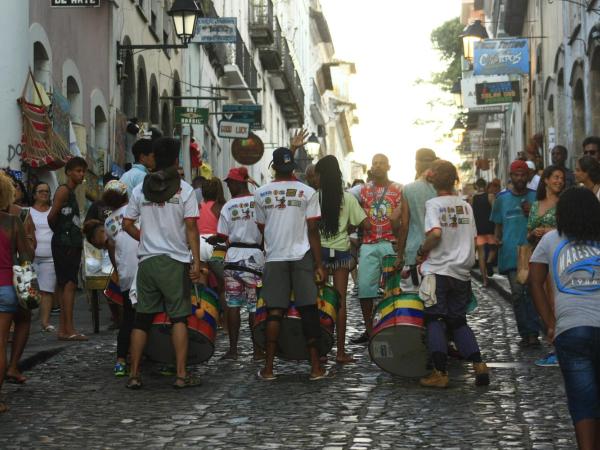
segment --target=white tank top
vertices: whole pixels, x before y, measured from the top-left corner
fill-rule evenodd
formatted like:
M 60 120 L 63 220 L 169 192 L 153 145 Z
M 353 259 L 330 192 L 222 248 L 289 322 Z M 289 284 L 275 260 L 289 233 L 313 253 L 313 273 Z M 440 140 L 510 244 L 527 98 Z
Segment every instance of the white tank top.
M 34 207 L 29 208 L 29 209 L 35 228 L 36 245 L 35 256 L 37 258 L 45 258 L 52 257 L 51 244 L 53 233 L 48 223 L 48 217 L 50 209 L 44 212 L 37 211 Z

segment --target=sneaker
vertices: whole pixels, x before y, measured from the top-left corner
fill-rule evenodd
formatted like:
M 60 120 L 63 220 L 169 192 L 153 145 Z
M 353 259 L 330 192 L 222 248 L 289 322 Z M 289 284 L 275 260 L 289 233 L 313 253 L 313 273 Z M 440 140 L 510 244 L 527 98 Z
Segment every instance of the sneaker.
M 128 370 L 126 364 L 124 363 L 117 362 L 114 367 L 114 375 L 117 377 L 122 377 L 128 375 Z
M 420 385 L 424 387 L 446 388 L 449 383 L 449 378 L 447 372 L 443 372 L 433 369 L 432 373 L 427 377 L 420 379 Z
M 535 361 L 535 365 L 541 367 L 558 367 L 559 363 L 556 355 L 553 351 L 552 353 L 550 353 L 545 357 Z
M 478 363 L 473 363 L 473 367 L 475 372 L 475 384 L 478 386 L 486 386 L 490 384 L 489 371 L 487 365 L 483 362 Z
M 350 340 L 351 343 L 355 344 L 359 344 L 368 343 L 369 341 L 369 337 L 367 333 L 365 332 L 364 332 L 359 336 Z

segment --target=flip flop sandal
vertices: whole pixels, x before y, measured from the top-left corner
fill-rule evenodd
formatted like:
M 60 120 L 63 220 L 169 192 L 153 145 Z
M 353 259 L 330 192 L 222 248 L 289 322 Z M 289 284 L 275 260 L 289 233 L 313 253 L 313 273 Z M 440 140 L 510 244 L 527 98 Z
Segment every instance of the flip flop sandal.
M 262 369 L 259 369 L 257 373 L 257 378 L 262 381 L 273 381 L 277 379 L 277 376 L 273 375 L 269 377 L 264 377 L 266 376 L 262 375 Z
M 332 378 L 333 376 L 333 372 L 328 369 L 324 371 L 322 375 L 314 376 L 311 375 L 309 378 L 309 381 L 315 381 L 328 378 Z
M 142 380 L 140 376 L 133 376 L 128 379 L 127 385 L 126 383 L 126 388 L 133 390 L 138 390 L 142 388 L 143 386 Z
M 53 325 L 49 325 L 45 327 L 40 328 L 42 332 L 49 332 L 47 333 L 55 332 L 56 330 L 56 329 Z
M 63 341 L 87 341 L 90 339 L 86 336 L 81 334 L 74 334 L 67 337 L 59 337 L 58 340 Z
M 176 380 L 173 386 L 176 389 L 183 389 L 187 388 L 198 387 L 202 385 L 202 383 L 200 379 L 189 375 L 185 377 L 176 377 Z M 183 384 L 178 384 L 177 381 L 183 381 Z

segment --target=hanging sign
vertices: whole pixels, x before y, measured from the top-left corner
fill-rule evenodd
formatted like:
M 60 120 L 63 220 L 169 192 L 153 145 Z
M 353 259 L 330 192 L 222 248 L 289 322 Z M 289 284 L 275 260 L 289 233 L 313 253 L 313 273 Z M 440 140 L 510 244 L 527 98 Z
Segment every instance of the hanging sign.
M 474 46 L 474 75 L 496 75 L 519 74 L 529 74 L 529 45 L 527 39 L 488 39 L 482 41 L 476 42 Z
M 250 124 L 252 129 L 262 129 L 262 105 L 254 104 L 224 104 L 222 108 L 223 114 L 226 116 L 231 116 L 230 120 L 238 122 L 242 122 Z
M 174 112 L 175 124 L 200 124 L 202 125 L 208 122 L 208 108 L 187 107 L 181 106 L 176 106 Z
M 232 144 L 232 155 L 237 162 L 244 165 L 252 165 L 260 161 L 264 153 L 264 145 L 261 139 L 253 133 L 251 133 L 247 139 L 235 139 Z
M 505 82 L 478 83 L 475 85 L 476 101 L 478 105 L 490 105 L 516 102 L 520 101 L 520 85 L 519 81 L 503 81 Z
M 100 7 L 100 0 L 51 0 L 51 6 L 54 7 Z
M 238 138 L 245 139 L 249 137 L 250 129 L 250 125 L 246 123 L 241 122 L 237 122 L 225 120 L 220 120 L 218 126 L 218 136 L 222 138 L 232 138 L 230 139 Z
M 233 17 L 223 17 L 219 18 L 197 18 L 196 34 L 192 42 L 196 42 L 201 44 L 216 43 L 237 43 L 237 18 Z

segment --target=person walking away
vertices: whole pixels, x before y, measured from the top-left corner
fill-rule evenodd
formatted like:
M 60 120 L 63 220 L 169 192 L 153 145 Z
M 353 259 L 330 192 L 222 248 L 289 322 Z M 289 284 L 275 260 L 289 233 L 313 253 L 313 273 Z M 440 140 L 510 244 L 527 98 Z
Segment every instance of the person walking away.
M 512 303 L 516 319 L 518 331 L 521 338 L 519 345 L 525 347 L 540 344 L 538 337 L 540 329 L 539 319 L 534 307 L 527 286 L 517 283 L 517 247 L 527 243 L 527 218 L 532 204 L 535 200 L 536 193 L 527 188 L 528 167 L 523 160 L 515 160 L 510 167 L 510 179 L 513 187 L 502 191 L 498 194 L 492 208 L 491 221 L 495 223 L 495 233 L 499 248 L 498 268 L 500 273 L 507 275 L 511 289 Z
M 225 297 L 228 310 L 227 318 L 228 324 L 229 349 L 222 358 L 236 360 L 238 356 L 238 342 L 240 327 L 240 308 L 245 307 L 248 313 L 248 322 L 251 334 L 254 326 L 257 298 L 257 292 L 260 285 L 265 259 L 262 247 L 262 235 L 255 221 L 255 206 L 254 195 L 250 193 L 248 185 L 250 180 L 247 169 L 243 167 L 230 169 L 225 181 L 231 194 L 232 198 L 221 208 L 217 231 L 219 238 L 227 242 L 227 250 L 225 258 L 224 275 Z M 254 360 L 264 359 L 264 353 L 259 350 L 252 339 Z
M 476 240 L 477 253 L 482 280 L 483 287 L 488 287 L 489 277 L 493 275 L 493 261 L 495 257 L 497 244 L 494 232 L 495 227 L 494 223 L 490 221 L 490 216 L 492 208 L 487 191 L 487 186 L 485 180 L 479 178 L 475 184 L 477 192 L 472 199 L 472 207 L 475 219 L 477 233 Z M 487 251 L 487 259 L 486 256 L 486 249 Z
M 600 201 L 600 162 L 595 158 L 591 156 L 583 156 L 576 163 L 575 173 L 576 181 L 581 184 L 586 188 L 592 191 Z
M 370 225 L 365 213 L 352 193 L 344 192 L 342 175 L 337 158 L 332 155 L 327 155 L 318 161 L 315 167 L 313 183 L 319 188 L 318 194 L 320 201 L 321 217 L 319 228 L 321 239 L 321 258 L 328 273 L 332 275 L 334 287 L 339 294 L 340 302 L 337 314 L 336 327 L 337 351 L 336 362 L 340 364 L 351 363 L 355 361 L 353 357 L 345 352 L 345 344 L 347 313 L 346 302 L 349 272 L 354 260 L 350 251 L 350 239 L 348 233 L 349 226 L 362 228 Z
M 13 201 L 15 189 L 9 177 L 3 173 L 0 173 L 0 387 L 1 389 L 7 370 L 7 346 L 11 323 L 18 309 L 18 300 L 13 285 L 13 262 L 17 259 L 21 263 L 33 260 L 34 250 L 26 238 L 24 227 L 18 216 L 7 213 Z M 4 401 L 0 400 L 0 413 L 8 412 L 8 407 Z
M 544 170 L 541 183 L 536 194 L 537 199 L 532 205 L 528 220 L 528 240 L 535 249 L 543 235 L 556 228 L 556 206 L 560 195 L 564 188 L 565 184 L 566 175 L 562 168 L 558 166 L 551 165 Z M 551 352 L 545 357 L 535 361 L 536 365 L 541 367 L 558 366 L 558 363 L 555 352 Z M 553 292 L 550 278 L 548 276 L 546 286 L 546 294 L 550 303 L 554 304 Z
M 548 339 L 554 343 L 564 381 L 568 404 L 579 448 L 589 450 L 600 448 L 600 349 L 600 283 L 596 274 L 597 256 L 600 252 L 600 203 L 588 189 L 576 187 L 565 190 L 559 198 L 556 210 L 557 229 L 546 233 L 539 242 L 530 260 L 530 284 L 534 302 L 547 329 Z M 555 302 L 550 302 L 545 290 L 547 275 L 551 275 Z
M 433 150 L 426 148 L 420 148 L 415 155 L 415 162 L 416 180 L 404 186 L 402 194 L 403 200 L 401 204 L 401 230 L 398 242 L 398 249 L 399 261 L 395 262 L 398 267 L 408 266 L 411 274 L 411 280 L 414 286 L 419 285 L 416 261 L 416 254 L 417 250 L 425 238 L 424 230 L 425 210 L 425 203 L 436 196 L 436 190 L 428 180 L 431 166 L 438 158 Z
M 56 277 L 52 255 L 51 244 L 53 233 L 49 225 L 48 220 L 51 204 L 50 186 L 44 182 L 38 182 L 33 189 L 33 204 L 30 210 L 30 215 L 33 221 L 35 228 L 36 245 L 35 250 L 35 256 L 33 264 L 37 277 L 41 296 L 40 311 L 40 319 L 42 332 L 56 332 L 55 327 L 50 324 L 50 316 L 56 285 Z
M 193 188 L 179 177 L 178 170 L 179 140 L 163 137 L 152 142 L 157 171 L 145 177 L 143 184 L 135 187 L 123 218 L 122 227 L 131 237 L 140 242 L 138 251 L 139 263 L 136 282 L 137 294 L 137 305 L 130 346 L 131 361 L 130 374 L 126 387 L 133 389 L 141 389 L 140 363 L 154 315 L 160 312 L 166 312 L 172 323 L 171 335 L 176 359 L 176 379 L 173 387 L 182 388 L 198 386 L 201 382 L 186 371 L 188 344 L 187 318 L 192 312 L 190 281 L 196 283 L 205 281 L 200 272 L 199 242 L 197 226 L 198 209 Z M 144 233 L 134 225 L 139 220 Z
M 433 276 L 435 280 L 435 304 L 429 305 L 425 302 L 425 321 L 427 329 L 427 341 L 434 368 L 430 376 L 420 379 L 420 384 L 425 387 L 446 388 L 449 382 L 447 370 L 447 335 L 449 331 L 462 357 L 473 363 L 476 385 L 489 385 L 489 371 L 482 359 L 480 349 L 475 336 L 468 324 L 466 318 L 467 307 L 471 300 L 471 290 L 470 271 L 475 261 L 475 244 L 476 230 L 474 217 L 471 205 L 456 195 L 455 188 L 458 178 L 455 166 L 448 161 L 438 160 L 432 164 L 432 182 L 438 196 L 426 202 L 425 229 L 425 239 L 417 252 L 417 263 L 422 262 L 421 270 L 424 277 Z
M 48 222 L 54 233 L 51 242 L 52 255 L 55 267 L 57 285 L 56 290 L 61 309 L 59 323 L 58 340 L 78 341 L 87 340 L 87 336 L 76 331 L 73 322 L 73 310 L 76 290 L 78 281 L 83 242 L 79 209 L 75 194 L 76 188 L 82 184 L 87 168 L 86 160 L 78 156 L 69 160 L 65 166 L 65 173 L 67 177 L 67 183 L 60 186 L 56 191 L 51 209 L 48 215 Z
M 133 327 L 135 311 L 130 298 L 130 291 L 137 272 L 138 262 L 137 256 L 138 242 L 123 230 L 122 226 L 123 218 L 128 205 L 127 186 L 119 180 L 112 180 L 104 188 L 103 203 L 113 211 L 104 222 L 94 220 L 84 223 L 84 232 L 88 241 L 96 248 L 107 250 L 113 266 L 117 272 L 119 281 L 119 286 L 123 299 L 123 312 L 117 339 L 117 351 L 114 371 L 115 377 L 122 377 L 128 373 L 127 364 L 127 357 L 129 353 L 131 332 Z
M 131 168 L 121 176 L 120 181 L 121 181 L 128 186 L 128 198 L 131 198 L 132 192 L 135 187 L 142 183 L 146 175 L 154 170 L 155 166 L 155 160 L 153 151 L 152 140 L 144 138 L 135 142 L 132 147 L 132 151 L 135 161 Z
M 565 174 L 565 188 L 568 188 L 574 186 L 576 182 L 574 172 L 566 167 L 566 163 L 568 156 L 568 152 L 567 148 L 561 145 L 556 145 L 551 152 L 551 159 L 552 165 L 557 166 L 562 169 Z
M 369 229 L 364 232 L 362 245 L 360 250 L 358 276 L 359 291 L 358 295 L 360 303 L 366 331 L 351 343 L 367 343 L 371 334 L 374 299 L 378 297 L 379 281 L 382 273 L 384 256 L 396 254 L 393 247 L 399 234 L 402 193 L 402 186 L 389 180 L 388 175 L 390 168 L 388 157 L 382 154 L 377 154 L 373 156 L 370 173 L 371 181 L 364 185 L 360 189 L 352 190 L 353 194 L 358 191 L 359 201 L 367 216 L 371 225 Z M 400 260 L 403 256 L 398 254 Z
M 321 333 L 317 303 L 317 288 L 315 281 L 324 283 L 326 274 L 321 262 L 321 248 L 318 227 L 320 212 L 318 195 L 314 189 L 296 180 L 293 173 L 296 168 L 292 151 L 288 148 L 280 147 L 273 152 L 272 166 L 275 172 L 275 180 L 254 192 L 256 222 L 263 233 L 266 255 L 261 294 L 265 301 L 268 312 L 266 323 L 266 358 L 265 367 L 258 372 L 257 376 L 263 380 L 272 380 L 276 378 L 273 371 L 275 353 L 282 320 L 293 292 L 295 305 L 301 316 L 303 331 L 310 356 L 310 381 L 325 378 L 328 374 L 320 365 L 317 343 Z

